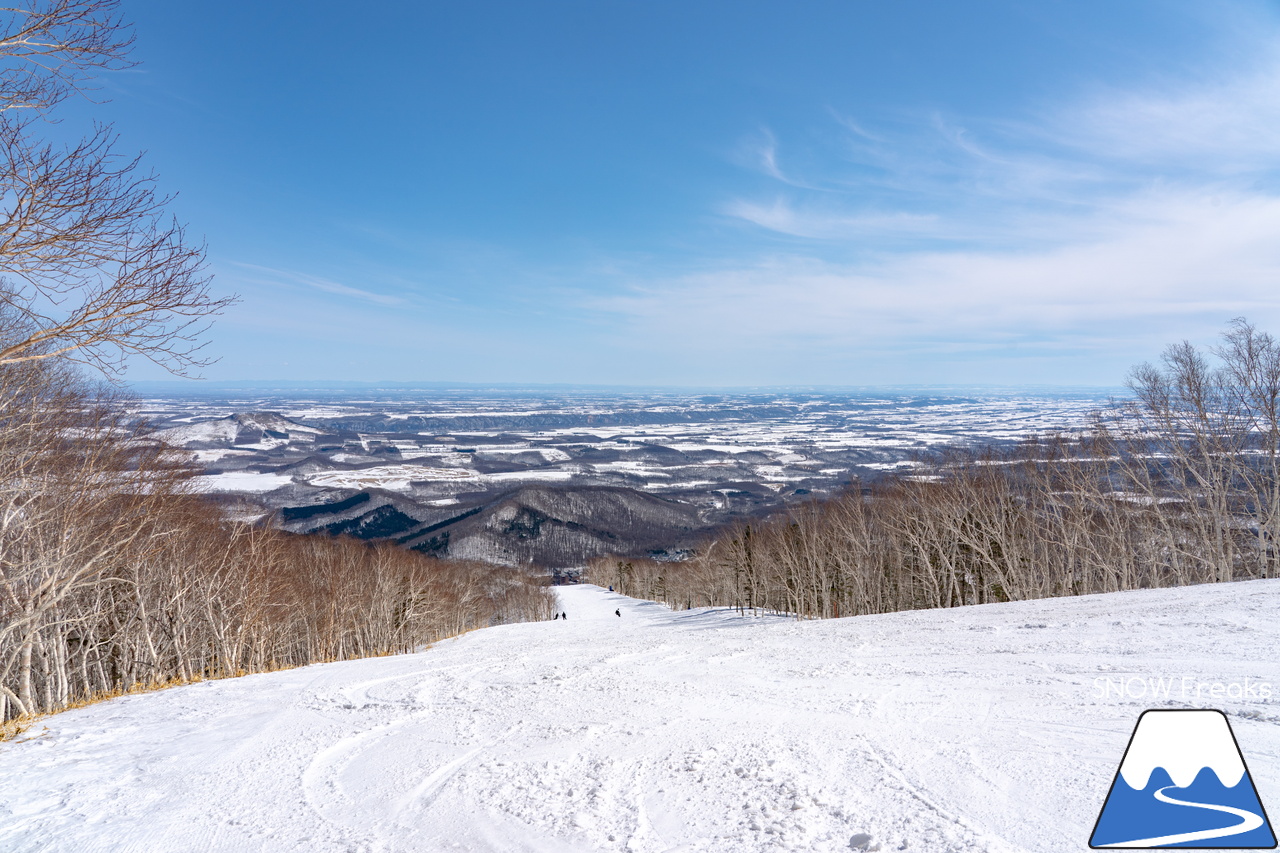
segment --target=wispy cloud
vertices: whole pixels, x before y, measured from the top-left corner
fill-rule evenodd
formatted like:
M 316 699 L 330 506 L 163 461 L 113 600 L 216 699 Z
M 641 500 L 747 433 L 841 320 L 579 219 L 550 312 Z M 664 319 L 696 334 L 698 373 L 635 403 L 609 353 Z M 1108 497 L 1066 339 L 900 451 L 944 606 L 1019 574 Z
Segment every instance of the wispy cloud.
M 740 143 L 735 158 L 741 165 L 764 176 L 787 186 L 805 190 L 820 191 L 824 189 L 820 184 L 784 170 L 779 160 L 779 146 L 773 130 L 762 127 L 759 131 L 747 137 Z
M 1083 155 L 1117 163 L 1137 164 L 1143 173 L 1161 169 L 1187 170 L 1201 176 L 1246 176 L 1259 170 L 1275 170 L 1280 149 L 1280 43 L 1231 74 L 1214 73 L 1209 80 L 1178 88 L 1150 86 L 1136 91 L 1102 91 L 1045 122 L 1044 130 Z
M 405 304 L 405 300 L 401 297 L 379 293 L 350 286 L 314 275 L 241 262 L 231 262 L 235 267 L 255 273 L 255 277 L 240 277 L 250 283 L 281 285 L 299 285 L 335 295 L 349 297 L 373 304 L 387 306 L 399 306 Z
M 885 213 L 868 212 L 827 211 L 809 206 L 800 207 L 785 197 L 776 197 L 771 201 L 765 202 L 736 199 L 726 204 L 722 211 L 727 215 L 782 234 L 820 239 L 848 239 L 885 234 L 936 234 L 939 223 L 937 215 L 893 211 Z
M 760 164 L 757 172 L 777 180 L 774 190 L 733 197 L 721 205 L 721 212 L 746 224 L 787 235 L 839 240 L 896 232 L 916 236 L 924 226 L 940 239 L 1004 239 L 1008 234 L 1054 230 L 1064 243 L 1074 239 L 1074 221 L 1088 229 L 1099 212 L 1125 210 L 1146 216 L 1133 202 L 1163 187 L 1199 191 L 1221 187 L 1264 194 L 1280 177 L 1280 32 L 1266 43 L 1211 69 L 1196 68 L 1184 79 L 1159 81 L 1126 88 L 1099 84 L 1035 115 L 977 119 L 931 112 L 871 130 L 865 122 L 833 112 L 827 152 L 815 150 L 810 140 L 794 145 L 790 159 L 805 163 L 803 180 L 778 168 L 788 146 L 771 132 L 751 136 Z
M 1127 337 L 1216 328 L 1232 316 L 1246 314 L 1264 322 L 1280 321 L 1280 69 L 1280 33 L 1265 48 L 1190 80 L 1094 89 L 1035 116 L 983 121 L 924 114 L 886 130 L 837 116 L 823 180 L 795 181 L 777 166 L 787 145 L 769 133 L 759 149 L 758 172 L 775 178 L 774 188 L 726 200 L 719 212 L 764 237 L 787 238 L 760 251 L 754 260 L 721 263 L 687 275 L 664 278 L 637 276 L 625 291 L 594 301 L 636 333 L 659 336 L 676 346 L 695 339 L 710 349 L 750 345 L 810 347 L 1023 347 L 1069 341 L 1100 348 Z
M 793 254 L 668 280 L 633 285 L 630 292 L 597 301 L 598 308 L 617 313 L 636 326 L 674 340 L 701 339 L 716 347 L 743 340 L 855 343 L 859 341 L 993 341 L 1073 335 L 1103 326 L 1122 327 L 1159 315 L 1212 316 L 1215 323 L 1235 315 L 1280 309 L 1280 292 L 1275 285 L 1280 267 L 1280 199 L 1164 195 L 1157 201 L 1164 215 L 1154 222 L 1112 220 L 1106 238 L 1026 252 L 921 252 L 882 257 L 873 263 L 841 264 Z

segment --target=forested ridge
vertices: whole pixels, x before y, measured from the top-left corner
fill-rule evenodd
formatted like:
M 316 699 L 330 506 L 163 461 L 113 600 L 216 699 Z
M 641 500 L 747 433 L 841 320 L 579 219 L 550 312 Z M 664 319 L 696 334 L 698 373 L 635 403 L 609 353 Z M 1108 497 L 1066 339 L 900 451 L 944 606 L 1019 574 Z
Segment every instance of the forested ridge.
M 1280 344 L 1245 320 L 1237 318 L 1207 353 L 1186 342 L 1167 348 L 1159 364 L 1136 367 L 1128 378 L 1133 397 L 1097 414 L 1091 425 L 1070 434 L 1031 436 L 1013 448 L 955 449 L 923 460 L 914 469 L 761 519 L 744 519 L 705 543 L 688 562 L 663 562 L 607 557 L 592 561 L 586 577 L 627 594 L 666 602 L 675 607 L 728 606 L 747 611 L 830 617 L 1278 576 L 1280 563 Z

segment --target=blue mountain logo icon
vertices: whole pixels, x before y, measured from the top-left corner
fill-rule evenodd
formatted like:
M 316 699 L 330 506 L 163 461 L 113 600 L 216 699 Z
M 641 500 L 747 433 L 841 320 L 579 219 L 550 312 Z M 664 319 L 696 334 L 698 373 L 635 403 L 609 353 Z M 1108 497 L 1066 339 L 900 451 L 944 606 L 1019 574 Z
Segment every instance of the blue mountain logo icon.
M 1274 849 L 1278 843 L 1225 714 L 1216 710 L 1147 710 L 1140 716 L 1090 839 L 1090 848 L 1123 848 Z

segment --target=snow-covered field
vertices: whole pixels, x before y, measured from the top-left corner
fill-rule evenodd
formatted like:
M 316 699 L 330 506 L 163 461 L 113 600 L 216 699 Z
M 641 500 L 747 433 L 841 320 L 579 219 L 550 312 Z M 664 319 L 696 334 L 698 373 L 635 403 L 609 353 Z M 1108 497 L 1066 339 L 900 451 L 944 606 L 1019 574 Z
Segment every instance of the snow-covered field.
M 219 475 L 268 470 L 297 472 L 297 477 L 278 481 L 249 477 L 241 493 L 260 496 L 265 510 L 337 500 L 329 490 L 382 489 L 425 502 L 454 496 L 472 503 L 524 484 L 562 483 L 577 487 L 606 486 L 641 489 L 700 508 L 714 522 L 727 512 L 756 512 L 763 504 L 780 505 L 793 497 L 827 493 L 883 470 L 912 467 L 911 459 L 930 448 L 1012 441 L 1034 433 L 1079 429 L 1108 399 L 1101 389 L 1069 391 L 991 389 L 971 396 L 956 388 L 942 395 L 907 389 L 872 393 L 767 392 L 705 395 L 686 391 L 524 391 L 505 394 L 474 389 L 365 396 L 337 395 L 324 401 L 289 395 L 152 398 L 139 402 L 138 414 L 161 428 L 159 436 L 210 468 L 198 487 L 217 492 L 235 492 L 237 481 Z
M 247 471 L 234 471 L 193 477 L 191 484 L 194 491 L 205 492 L 258 493 L 272 491 L 293 482 L 289 474 L 276 474 Z
M 1280 580 L 1232 584 L 810 622 L 709 611 L 678 612 L 587 586 L 560 589 L 566 620 L 482 630 L 414 655 L 332 664 L 133 696 L 51 717 L 20 742 L 0 743 L 0 849 L 7 851 L 755 851 L 760 850 L 1083 851 L 1139 713 L 1148 707 L 1214 707 L 1226 710 L 1264 805 L 1280 814 Z M 1153 699 L 1147 679 L 1164 679 L 1163 687 Z
M 459 468 L 445 468 L 416 465 L 393 465 L 375 467 L 352 471 L 331 471 L 314 474 L 307 478 L 312 485 L 324 486 L 332 488 L 351 489 L 378 488 L 401 491 L 407 490 L 414 481 L 449 480 L 460 480 L 475 476 L 475 471 Z

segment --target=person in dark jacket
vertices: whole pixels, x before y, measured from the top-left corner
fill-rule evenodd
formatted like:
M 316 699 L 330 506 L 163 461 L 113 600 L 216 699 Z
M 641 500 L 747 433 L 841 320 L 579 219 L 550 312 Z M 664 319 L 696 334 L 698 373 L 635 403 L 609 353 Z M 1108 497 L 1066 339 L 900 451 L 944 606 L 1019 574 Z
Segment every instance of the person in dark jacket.
M 621 615 L 620 613 L 620 609 L 616 609 L 615 612 L 615 616 L 619 617 L 619 619 Z

